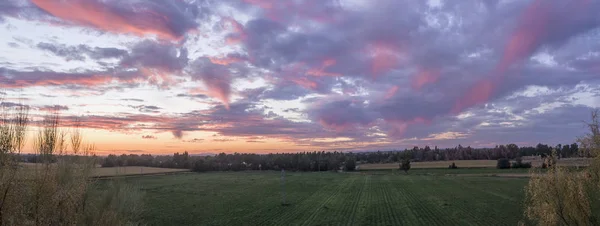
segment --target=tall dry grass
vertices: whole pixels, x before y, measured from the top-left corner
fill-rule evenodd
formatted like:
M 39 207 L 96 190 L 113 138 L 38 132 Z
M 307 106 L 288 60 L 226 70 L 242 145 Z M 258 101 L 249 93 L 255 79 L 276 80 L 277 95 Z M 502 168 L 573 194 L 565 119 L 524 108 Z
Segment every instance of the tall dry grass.
M 521 223 L 527 225 L 576 225 L 580 226 L 595 225 L 600 225 L 600 125 L 598 112 L 597 110 L 592 113 L 592 121 L 588 123 L 589 133 L 585 136 L 578 139 L 582 151 L 591 154 L 594 158 L 590 166 L 583 171 L 579 172 L 570 171 L 565 168 L 552 163 L 545 174 L 533 173 L 526 190 L 525 213 L 526 219 Z M 553 162 L 556 158 L 555 152 L 546 162 Z
M 30 119 L 27 107 L 21 106 L 16 109 L 3 109 L 1 117 L 0 132 L 0 225 L 133 225 L 138 224 L 136 215 L 141 209 L 141 193 L 134 187 L 118 183 L 112 183 L 102 191 L 97 191 L 96 181 L 92 177 L 93 169 L 97 160 L 93 154 L 95 149 L 93 144 L 85 144 L 81 131 L 76 127 L 69 131 L 60 127 L 60 118 L 58 113 L 48 114 L 41 122 L 32 143 L 41 163 L 32 168 L 23 169 L 19 167 L 18 158 L 26 140 L 26 133 Z

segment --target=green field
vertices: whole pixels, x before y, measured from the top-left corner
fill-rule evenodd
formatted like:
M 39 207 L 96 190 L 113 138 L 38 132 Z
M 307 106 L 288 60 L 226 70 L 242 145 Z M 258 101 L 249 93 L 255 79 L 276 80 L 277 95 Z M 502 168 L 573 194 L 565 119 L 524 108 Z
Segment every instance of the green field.
M 523 186 L 527 183 L 527 179 L 515 178 L 465 176 L 464 177 L 396 173 L 376 171 L 372 172 L 342 173 L 325 172 L 319 173 L 287 173 L 285 187 L 288 206 L 282 206 L 280 172 L 250 172 L 196 173 L 122 179 L 140 187 L 145 193 L 145 206 L 141 218 L 147 225 L 516 225 L 522 215 Z

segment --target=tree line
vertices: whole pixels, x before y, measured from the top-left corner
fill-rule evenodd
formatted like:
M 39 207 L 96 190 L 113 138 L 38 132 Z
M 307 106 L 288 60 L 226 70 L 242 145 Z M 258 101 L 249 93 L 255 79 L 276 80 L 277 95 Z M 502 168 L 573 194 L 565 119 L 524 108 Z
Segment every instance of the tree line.
M 540 143 L 534 147 L 519 147 L 515 144 L 499 145 L 493 148 L 476 148 L 459 146 L 452 148 L 440 149 L 436 147 L 432 148 L 428 146 L 409 149 L 401 151 L 385 151 L 353 153 L 349 152 L 327 152 L 323 151 L 290 153 L 257 154 L 247 153 L 236 153 L 230 154 L 222 153 L 212 156 L 197 156 L 191 155 L 187 152 L 170 155 L 158 155 L 144 154 L 140 155 L 134 154 L 110 155 L 102 160 L 102 167 L 131 166 L 140 166 L 170 168 L 183 168 L 201 172 L 208 171 L 272 170 L 315 171 L 348 170 L 354 170 L 357 163 L 395 163 L 406 159 L 417 162 L 422 161 L 474 160 L 484 160 L 513 159 L 524 156 L 548 156 L 555 150 L 559 158 L 574 157 L 589 157 L 589 153 L 582 152 L 576 143 L 553 146 Z

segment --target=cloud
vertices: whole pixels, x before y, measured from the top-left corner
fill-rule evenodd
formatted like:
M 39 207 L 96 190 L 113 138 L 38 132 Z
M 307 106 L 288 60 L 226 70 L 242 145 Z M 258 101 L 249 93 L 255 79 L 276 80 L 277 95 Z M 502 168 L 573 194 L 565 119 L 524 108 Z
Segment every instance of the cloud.
M 34 86 L 56 86 L 73 85 L 91 87 L 108 83 L 112 81 L 117 81 L 127 83 L 133 82 L 134 80 L 142 78 L 139 74 L 132 72 L 107 70 L 109 71 L 96 71 L 74 72 L 59 72 L 39 70 L 37 69 L 30 71 L 18 71 L 0 67 L 0 87 L 5 88 L 18 88 Z
M 27 107 L 29 106 L 21 103 L 17 103 L 6 101 L 2 101 L 1 103 L 0 101 L 0 106 L 3 107 L 7 108 L 20 107 Z
M 151 135 L 144 135 L 143 134 L 142 139 L 157 139 L 155 136 Z
M 114 1 L 82 0 L 31 0 L 35 5 L 49 14 L 77 25 L 99 29 L 111 32 L 131 34 L 142 36 L 151 34 L 163 39 L 176 40 L 180 39 L 189 31 L 195 28 L 197 25 L 193 18 L 198 15 L 198 8 L 182 1 L 167 2 L 151 0 L 152 1 L 130 1 L 126 2 Z
M 206 139 L 197 138 L 195 138 L 190 140 L 186 140 L 183 142 L 196 143 L 200 143 L 204 141 Z
M 47 52 L 50 56 L 70 60 L 79 68 L 62 71 L 50 63 L 2 62 L 0 72 L 0 87 L 8 89 L 58 87 L 103 91 L 115 86 L 121 92 L 160 92 L 182 105 L 163 113 L 155 99 L 124 104 L 132 109 L 112 115 L 89 115 L 84 118 L 90 127 L 117 131 L 150 130 L 171 132 L 176 139 L 197 131 L 214 132 L 221 138 L 254 142 L 277 139 L 304 147 L 324 147 L 345 150 L 353 148 L 391 148 L 425 144 L 456 145 L 457 141 L 481 145 L 513 140 L 537 142 L 570 135 L 549 130 L 563 128 L 575 135 L 578 130 L 571 121 L 558 119 L 559 115 L 579 118 L 598 103 L 596 86 L 600 85 L 600 46 L 598 39 L 600 1 L 569 1 L 552 0 L 512 1 L 445 1 L 442 5 L 432 6 L 425 1 L 390 1 L 366 2 L 329 0 L 309 1 L 246 0 L 242 1 L 159 1 L 62 1 L 34 1 L 45 13 L 36 18 L 25 13 L 23 4 L 1 3 L 0 16 L 15 17 L 6 21 L 33 20 L 68 26 L 84 27 L 133 36 L 111 39 L 122 45 L 117 48 L 99 48 L 90 43 L 71 46 L 33 37 L 19 38 L 18 47 L 10 51 L 21 51 L 28 46 Z M 95 60 L 104 68 L 91 70 L 87 65 Z M 543 120 L 557 120 L 556 125 L 543 125 Z M 0 54 L 0 61 L 11 58 Z M 121 101 L 136 102 L 140 101 L 126 98 Z
M 64 105 L 46 105 L 44 106 L 38 107 L 38 110 L 42 111 L 53 112 L 68 111 L 69 109 L 69 107 Z
M 172 72 L 181 70 L 187 65 L 188 57 L 187 49 L 183 48 L 179 48 L 167 43 L 161 43 L 149 40 L 144 40 L 134 45 L 131 50 L 130 54 L 125 56 L 120 63 L 123 66 L 129 67 L 152 68 L 167 72 Z
M 484 103 L 490 99 L 495 95 L 498 95 L 497 90 L 499 85 L 503 83 L 509 69 L 529 57 L 542 47 L 557 48 L 564 44 L 571 38 L 596 28 L 600 25 L 600 21 L 595 13 L 600 7 L 600 2 L 594 1 L 547 1 L 535 0 L 530 3 L 522 13 L 517 22 L 516 28 L 511 34 L 504 48 L 502 57 L 488 77 L 479 81 L 471 88 L 467 91 L 464 97 L 457 101 L 454 112 L 458 112 L 471 106 Z
M 182 139 L 183 135 L 183 131 L 179 130 L 173 130 L 172 133 L 174 137 L 178 139 Z
M 203 94 L 191 94 L 181 93 L 176 95 L 178 97 L 185 97 L 193 99 L 202 99 L 207 98 L 209 97 Z
M 120 100 L 127 101 L 140 102 L 144 102 L 144 100 L 135 98 L 124 98 Z
M 53 44 L 51 43 L 41 42 L 36 45 L 37 49 L 38 48 L 52 53 L 57 56 L 63 57 L 68 61 L 74 60 L 79 61 L 85 61 L 86 59 L 85 55 L 92 59 L 96 60 L 112 58 L 120 58 L 126 55 L 127 51 L 121 49 L 113 48 L 106 48 L 94 47 L 94 48 L 84 45 L 73 46 L 69 46 L 62 44 Z
M 193 94 L 204 94 L 210 96 L 219 100 L 223 103 L 226 108 L 229 108 L 230 103 L 231 87 L 232 76 L 228 68 L 221 65 L 212 63 L 210 59 L 204 58 L 197 58 L 191 65 L 191 71 L 189 72 L 193 80 L 201 80 L 207 88 L 203 90 L 199 89 L 195 89 Z
M 143 113 L 160 113 L 161 107 L 149 105 L 128 105 L 128 106 L 137 110 Z
M 314 114 L 314 118 L 324 126 L 339 131 L 350 130 L 357 126 L 366 126 L 373 122 L 376 118 L 371 114 L 364 103 L 359 100 L 352 100 L 344 99 L 342 100 L 334 100 L 330 102 L 322 103 L 317 103 L 318 107 L 312 109 L 311 114 Z

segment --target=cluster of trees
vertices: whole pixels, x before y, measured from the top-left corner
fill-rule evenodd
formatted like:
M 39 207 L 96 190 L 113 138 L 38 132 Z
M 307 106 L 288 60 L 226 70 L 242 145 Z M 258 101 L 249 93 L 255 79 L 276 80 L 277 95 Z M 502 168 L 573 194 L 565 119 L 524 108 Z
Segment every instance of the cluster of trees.
M 482 160 L 513 159 L 521 156 L 550 155 L 553 149 L 557 150 L 559 157 L 567 157 L 582 156 L 576 143 L 569 145 L 558 145 L 554 147 L 540 143 L 534 147 L 519 147 L 515 144 L 501 145 L 491 148 L 478 148 L 464 147 L 460 145 L 454 148 L 439 149 L 426 146 L 422 148 L 416 147 L 402 151 L 384 151 L 355 153 L 345 152 L 308 152 L 267 154 L 263 155 L 247 153 L 240 153 L 228 154 L 222 153 L 212 156 L 192 156 L 187 152 L 175 154 L 171 156 L 155 156 L 148 154 L 110 155 L 102 161 L 102 167 L 129 166 L 141 166 L 171 168 L 181 168 L 192 169 L 199 172 L 210 171 L 270 170 L 278 170 L 283 169 L 297 171 L 309 171 L 354 170 L 357 163 L 391 163 L 400 162 L 405 159 L 417 161 L 468 160 Z
M 177 153 L 171 156 L 154 156 L 149 154 L 145 154 L 139 155 L 133 154 L 127 155 L 123 154 L 118 156 L 112 154 L 106 157 L 101 163 L 102 167 L 132 166 L 160 167 L 163 168 L 190 168 L 192 165 L 192 159 L 188 152 L 184 152 L 183 154 Z
M 278 170 L 282 169 L 298 171 L 325 171 L 345 169 L 350 171 L 355 169 L 356 163 L 356 159 L 355 154 L 338 152 L 313 152 L 270 154 L 263 155 L 246 153 L 242 154 L 241 153 L 227 154 L 223 153 L 213 156 L 191 156 L 187 151 L 182 154 L 176 153 L 171 156 L 153 156 L 149 154 L 135 155 L 136 154 L 124 155 L 110 155 L 102 161 L 102 167 L 125 166 L 143 166 L 173 168 L 186 168 L 201 172 L 206 171 L 230 171 L 253 170 Z
M 426 145 L 424 148 L 415 147 L 412 149 L 408 149 L 402 152 L 364 153 L 357 155 L 359 161 L 364 161 L 369 163 L 392 162 L 399 162 L 406 154 L 414 161 L 437 161 L 460 160 L 497 160 L 503 158 L 514 159 L 523 156 L 549 156 L 554 148 L 559 158 L 576 157 L 591 157 L 589 153 L 580 152 L 577 143 L 570 144 L 566 144 L 562 145 L 560 144 L 554 147 L 544 144 L 539 144 L 534 147 L 520 147 L 515 144 L 499 145 L 493 148 L 473 148 L 469 146 L 465 147 L 461 145 L 451 148 L 440 149 L 436 147 L 432 148 Z

